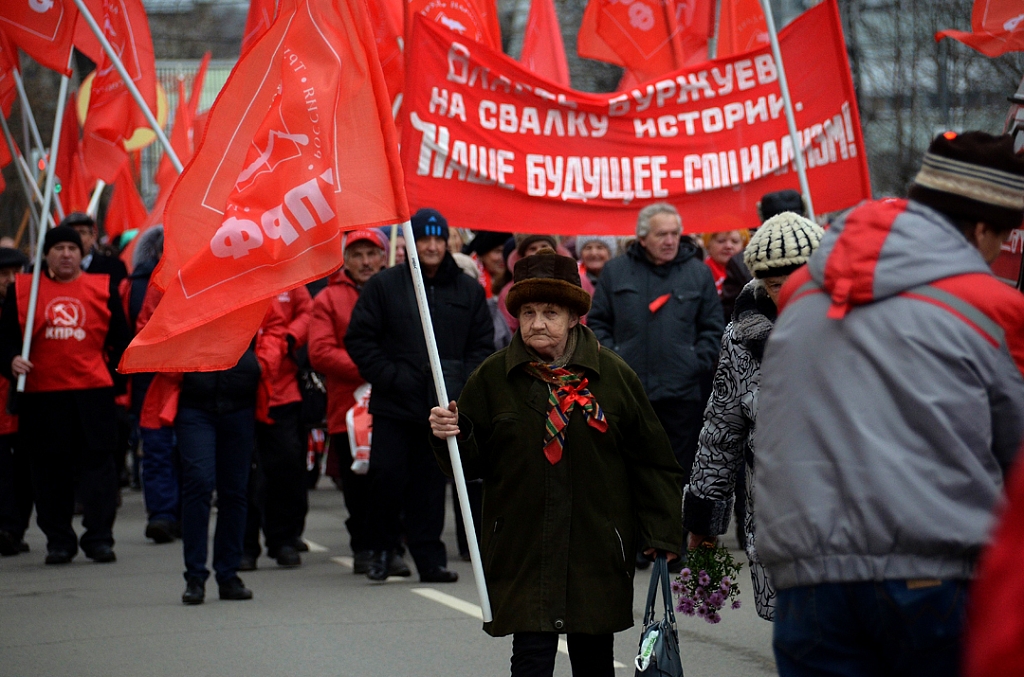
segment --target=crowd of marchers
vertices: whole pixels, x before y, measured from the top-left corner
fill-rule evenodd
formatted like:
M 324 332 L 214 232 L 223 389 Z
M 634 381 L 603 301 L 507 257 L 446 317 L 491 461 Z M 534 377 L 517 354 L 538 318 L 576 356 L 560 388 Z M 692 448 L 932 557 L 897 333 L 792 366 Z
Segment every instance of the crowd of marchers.
M 149 540 L 182 544 L 186 605 L 202 604 L 212 567 L 221 600 L 252 599 L 238 573 L 257 568 L 264 553 L 280 567 L 301 566 L 309 492 L 323 471 L 344 495 L 354 573 L 375 582 L 417 574 L 422 583 L 456 582 L 442 537 L 451 464 L 445 439 L 457 439 L 494 614 L 485 631 L 512 637 L 512 675 L 551 675 L 559 636 L 566 635 L 574 675 L 612 676 L 612 634 L 632 626 L 633 576 L 660 554 L 679 572 L 688 550 L 713 542 L 731 526 L 747 555 L 757 613 L 775 624 L 773 645 L 780 675 L 956 675 L 961 668 L 1024 659 L 993 641 L 964 642 L 969 615 L 1024 624 L 1019 606 L 988 594 L 985 609 L 972 608 L 970 587 L 1024 432 L 1024 296 L 994 277 L 988 267 L 1024 216 L 1024 164 L 1007 137 L 946 133 L 932 142 L 906 199 L 867 201 L 819 226 L 794 189 L 765 194 L 757 227 L 704 234 L 667 203 L 639 209 L 633 237 L 557 236 L 457 227 L 429 206 L 412 215 L 409 243 L 393 228 L 347 232 L 343 266 L 328 278 L 278 294 L 239 363 L 226 371 L 120 375 L 115 368 L 131 338 L 148 322 L 162 295 L 149 280 L 163 252 L 162 228 L 147 229 L 118 256 L 100 246 L 95 221 L 75 213 L 45 234 L 38 294 L 33 298 L 29 260 L 15 248 L 0 249 L 0 540 L 0 556 L 29 552 L 24 537 L 33 509 L 46 541 L 46 565 L 68 564 L 81 552 L 96 563 L 116 562 L 114 526 L 122 486 L 143 490 Z M 406 249 L 416 247 L 449 402 L 438 402 Z M 458 519 L 457 555 L 468 560 L 471 546 Z M 216 509 L 212 559 L 207 546 L 213 505 Z M 31 350 L 23 357 L 25 327 L 31 327 Z M 1016 496 L 1007 518 L 1024 509 Z

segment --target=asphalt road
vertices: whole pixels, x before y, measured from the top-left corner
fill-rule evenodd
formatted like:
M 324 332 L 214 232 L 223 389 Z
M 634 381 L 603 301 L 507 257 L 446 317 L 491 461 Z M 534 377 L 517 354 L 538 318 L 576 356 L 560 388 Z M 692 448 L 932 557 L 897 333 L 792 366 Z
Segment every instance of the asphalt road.
M 210 579 L 206 604 L 187 608 L 179 602 L 184 586 L 180 543 L 156 545 L 144 538 L 145 515 L 141 493 L 125 490 L 115 530 L 117 563 L 97 564 L 79 555 L 72 564 L 60 567 L 44 566 L 45 540 L 34 524 L 26 538 L 33 552 L 0 560 L 0 677 L 202 677 L 353 676 L 467 677 L 508 675 L 510 638 L 491 638 L 482 632 L 470 565 L 453 556 L 450 564 L 462 577 L 456 584 L 422 585 L 415 576 L 378 585 L 352 574 L 342 497 L 327 481 L 311 494 L 311 508 L 305 536 L 315 551 L 306 554 L 301 568 L 283 570 L 265 556 L 259 560 L 259 570 L 241 575 L 256 595 L 252 602 L 222 602 L 216 599 L 216 584 Z M 712 626 L 696 618 L 679 618 L 679 628 L 686 677 L 756 677 L 775 674 L 771 650 L 771 625 L 757 618 L 748 595 L 742 609 L 724 611 L 722 623 Z M 615 652 L 619 675 L 632 675 L 639 627 L 617 634 Z M 634 609 L 639 622 L 649 577 L 638 571 Z M 450 510 L 445 538 L 450 554 L 457 550 Z M 567 677 L 571 674 L 567 655 L 558 656 L 555 675 Z

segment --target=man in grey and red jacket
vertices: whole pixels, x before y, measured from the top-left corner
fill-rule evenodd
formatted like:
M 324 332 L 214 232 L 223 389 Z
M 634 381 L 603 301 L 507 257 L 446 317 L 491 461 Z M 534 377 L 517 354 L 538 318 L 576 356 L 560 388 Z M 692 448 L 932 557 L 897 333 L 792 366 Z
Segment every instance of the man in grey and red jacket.
M 774 645 L 780 675 L 959 675 L 959 652 L 966 593 L 977 555 L 986 542 L 1005 473 L 1018 450 L 1024 429 L 1024 297 L 992 276 L 988 266 L 1024 215 L 1024 158 L 1014 154 L 1009 136 L 949 132 L 934 139 L 906 200 L 891 199 L 862 203 L 832 227 L 806 267 L 795 272 L 783 290 L 780 315 L 764 357 L 757 439 L 758 467 L 754 490 L 759 506 L 759 555 L 778 591 Z

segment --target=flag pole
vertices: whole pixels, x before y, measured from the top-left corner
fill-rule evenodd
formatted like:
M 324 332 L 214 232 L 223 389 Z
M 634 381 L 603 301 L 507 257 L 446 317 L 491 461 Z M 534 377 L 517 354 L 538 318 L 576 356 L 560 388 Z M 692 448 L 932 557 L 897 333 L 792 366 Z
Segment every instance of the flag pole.
M 113 49 L 100 27 L 86 6 L 84 0 L 73 0 L 79 11 L 100 43 L 111 62 L 118 72 L 135 101 L 140 108 L 164 149 L 172 165 L 179 174 L 183 172 L 183 165 L 175 152 L 157 120 L 129 75 L 120 59 Z
M 765 16 L 773 56 L 777 70 L 788 128 L 793 146 L 794 158 L 798 175 L 799 182 L 809 218 L 815 219 L 813 204 L 805 167 L 803 150 L 794 115 L 792 101 L 784 69 L 777 33 L 769 0 L 759 0 L 761 6 Z
M 107 184 L 102 179 L 96 181 L 97 182 L 87 208 L 87 214 L 95 220 L 97 214 L 99 201 L 103 190 Z
M 26 177 L 29 177 L 28 184 L 31 188 L 31 194 L 35 200 L 42 204 L 43 198 L 40 188 L 32 174 L 32 170 L 27 163 L 23 155 L 18 155 L 16 161 L 20 166 Z M 53 215 L 48 213 L 46 218 L 49 227 L 55 227 L 56 225 Z M 45 179 L 45 174 L 40 178 Z
M 397 240 L 398 232 L 397 225 L 392 225 L 390 232 L 389 248 L 388 267 L 393 267 L 396 265 L 397 253 Z
M 721 23 L 722 0 L 715 0 L 714 19 L 714 23 L 713 34 L 709 42 L 708 53 L 708 59 L 713 60 L 717 58 L 718 52 L 718 46 L 720 37 Z
M 13 73 L 21 107 L 23 119 L 27 122 L 33 140 L 43 158 L 49 163 L 51 157 L 42 141 L 40 133 L 18 68 L 12 68 Z M 60 219 L 64 219 L 65 214 L 62 203 L 58 195 L 54 194 L 53 198 L 58 217 Z M 55 155 L 51 158 L 56 161 Z
M 415 294 L 427 347 L 431 370 L 438 401 L 445 408 L 449 401 L 446 386 L 443 379 L 439 355 L 432 324 L 421 268 L 410 221 L 402 223 L 406 241 L 406 257 L 410 267 Z M 474 520 L 469 501 L 465 477 L 456 438 L 450 436 L 447 441 L 458 498 L 470 553 L 472 566 L 480 600 L 483 621 L 489 623 L 492 619 L 491 610 Z
M 30 222 L 34 227 L 37 222 L 38 216 L 35 211 L 34 207 L 33 192 L 28 188 L 31 181 L 27 179 L 24 173 L 25 169 L 21 155 L 16 145 L 12 135 L 6 118 L 0 112 L 0 122 L 9 151 L 16 167 L 16 171 L 23 191 L 26 197 Z
M 43 249 L 45 237 L 48 229 L 41 223 L 37 239 L 31 288 L 21 356 L 23 360 L 28 360 L 35 324 L 35 317 L 38 298 L 38 292 L 43 261 Z M 57 104 L 51 143 L 51 156 L 55 159 L 59 150 L 61 127 L 62 129 L 70 79 L 68 75 L 62 75 Z M 46 165 L 46 184 L 41 211 L 42 216 L 49 213 L 51 199 L 53 195 L 55 171 L 55 160 Z M 17 391 L 24 392 L 25 388 L 26 374 L 18 376 Z M 74 49 L 69 50 L 68 69 L 72 68 Z

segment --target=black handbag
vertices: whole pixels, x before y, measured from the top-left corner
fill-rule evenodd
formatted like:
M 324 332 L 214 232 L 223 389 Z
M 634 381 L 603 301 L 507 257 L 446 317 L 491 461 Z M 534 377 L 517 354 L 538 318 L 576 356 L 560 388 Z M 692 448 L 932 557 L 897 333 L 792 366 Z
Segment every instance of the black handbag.
M 633 660 L 636 668 L 635 677 L 683 677 L 683 672 L 671 596 L 668 567 L 665 555 L 661 554 L 656 558 L 653 568 L 637 657 Z M 664 604 L 664 614 L 661 620 L 654 620 L 657 614 L 656 601 L 659 581 L 661 585 Z

